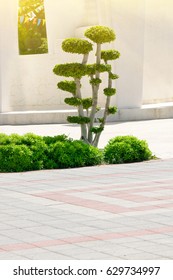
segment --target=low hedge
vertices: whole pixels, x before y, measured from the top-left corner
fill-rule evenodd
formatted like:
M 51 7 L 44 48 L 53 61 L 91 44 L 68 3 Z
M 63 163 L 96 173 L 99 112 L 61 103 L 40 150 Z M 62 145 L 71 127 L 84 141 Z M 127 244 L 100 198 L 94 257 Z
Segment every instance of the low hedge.
M 141 140 L 133 136 L 120 136 L 110 139 L 110 140 L 104 149 L 103 154 L 104 152 L 104 159 L 106 163 L 113 164 L 127 163 L 138 162 L 152 159 L 153 158 L 152 153 L 149 148 L 147 143 L 145 140 Z
M 21 136 L 17 134 L 11 134 L 10 136 L 0 133 L 0 172 L 20 172 L 34 170 L 48 169 L 71 168 L 89 166 L 99 165 L 103 163 L 113 164 L 137 162 L 152 159 L 153 157 L 146 141 L 137 138 L 133 136 L 119 136 L 110 140 L 102 152 L 97 148 L 87 144 L 82 141 L 69 138 L 65 135 L 49 136 L 40 136 L 30 133 Z
M 58 168 L 66 168 L 77 167 L 90 166 L 97 165 L 102 163 L 102 152 L 98 149 L 94 147 L 90 146 L 79 140 L 74 140 L 69 138 L 65 135 L 60 135 L 52 137 L 48 136 L 40 136 L 30 133 L 21 136 L 16 134 L 12 134 L 9 136 L 5 134 L 0 134 L 0 172 L 19 172 L 33 170 L 49 169 Z

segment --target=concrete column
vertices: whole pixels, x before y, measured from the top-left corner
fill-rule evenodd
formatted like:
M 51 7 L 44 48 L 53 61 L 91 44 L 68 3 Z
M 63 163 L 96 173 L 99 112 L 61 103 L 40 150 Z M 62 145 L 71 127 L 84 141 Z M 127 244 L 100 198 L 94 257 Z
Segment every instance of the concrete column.
M 123 0 L 110 0 L 111 4 L 110 10 L 111 24 L 115 31 L 116 32 L 117 38 L 114 45 L 115 49 L 119 50 L 121 54 L 120 59 L 116 61 L 115 66 L 115 71 L 120 77 L 116 83 L 117 87 L 117 104 L 119 108 L 140 108 L 142 104 L 143 86 L 143 73 L 144 51 L 144 44 L 145 22 L 145 0 L 133 0 L 129 1 Z
M 4 1 L 0 1 L 0 112 L 4 112 L 10 110 L 10 102 L 9 98 L 10 94 L 10 87 L 11 81 L 13 77 L 13 69 L 15 72 L 15 59 L 18 54 L 18 17 L 18 0 L 6 0 Z
M 172 16 L 173 8 L 173 1 L 167 0 L 157 0 L 157 6 L 155 0 L 146 0 L 146 16 L 145 39 L 145 48 L 144 71 L 144 91 L 143 102 L 146 104 L 150 103 L 173 102 L 173 57 L 172 53 L 173 49 L 173 20 Z

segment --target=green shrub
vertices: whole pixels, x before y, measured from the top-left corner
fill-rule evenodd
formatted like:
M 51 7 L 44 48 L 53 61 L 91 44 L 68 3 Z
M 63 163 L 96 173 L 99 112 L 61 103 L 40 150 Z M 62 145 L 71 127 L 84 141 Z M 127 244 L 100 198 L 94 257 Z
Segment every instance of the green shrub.
M 96 148 L 87 144 L 82 141 L 69 138 L 65 135 L 50 136 L 46 136 L 42 137 L 31 133 L 29 133 L 22 136 L 16 134 L 12 134 L 9 136 L 5 134 L 0 134 L 0 172 L 20 172 L 24 171 L 45 169 L 66 168 L 88 166 L 96 165 L 101 164 L 102 160 L 102 153 Z
M 12 153 L 14 158 L 14 154 L 16 151 L 16 155 L 13 166 L 13 171 L 15 171 L 15 167 L 16 159 L 17 156 L 23 156 L 23 154 L 18 152 L 19 151 L 20 151 L 21 147 L 25 147 L 24 152 L 26 147 L 30 152 L 31 159 L 30 166 L 28 167 L 25 167 L 29 165 L 24 165 L 24 167 L 23 171 L 29 170 L 39 170 L 43 168 L 45 153 L 47 146 L 43 139 L 43 137 L 36 135 L 32 133 L 28 133 L 22 136 L 17 134 L 11 134 L 10 136 L 1 134 L 0 137 L 0 144 L 5 146 L 8 145 L 8 149 L 7 150 Z M 21 171 L 23 170 L 18 170 L 17 166 L 16 167 L 16 171 Z M 10 149 L 10 146 L 12 146 L 12 149 Z M 9 171 L 7 167 L 7 172 Z M 26 158 L 26 162 L 27 164 L 27 160 Z M 19 150 L 18 149 L 17 147 L 19 147 Z M 12 164 L 11 162 L 10 167 Z M 3 166 L 3 161 L 2 164 Z
M 98 165 L 101 164 L 102 160 L 102 153 L 99 149 L 89 145 L 79 140 L 75 140 L 70 142 L 66 141 L 65 142 L 59 141 L 53 144 L 49 147 L 49 155 L 48 153 L 46 168 L 58 168 L 70 168 L 88 166 Z
M 47 148 L 47 146 L 42 136 L 39 136 L 32 133 L 28 133 L 22 136 L 22 144 L 24 144 L 31 150 L 32 154 L 32 170 L 39 170 L 43 169 L 45 157 L 45 152 Z
M 53 148 L 56 143 L 61 143 L 69 142 L 69 143 L 73 141 L 73 140 L 64 134 L 63 135 L 51 136 L 43 136 L 43 140 L 44 140 L 47 146 L 47 148 L 45 152 L 44 165 L 43 169 L 53 169 L 57 168 L 57 165 L 55 160 L 54 159 L 53 152 Z
M 32 170 L 32 151 L 25 145 L 18 145 L 12 144 L 9 144 L 5 145 L 0 145 L 0 172 L 20 172 L 30 170 Z
M 152 154 L 150 150 L 146 141 L 145 140 L 141 140 L 133 136 L 119 136 L 110 140 L 104 149 L 104 161 L 110 164 L 129 163 L 134 162 L 138 162 L 151 159 L 152 158 Z

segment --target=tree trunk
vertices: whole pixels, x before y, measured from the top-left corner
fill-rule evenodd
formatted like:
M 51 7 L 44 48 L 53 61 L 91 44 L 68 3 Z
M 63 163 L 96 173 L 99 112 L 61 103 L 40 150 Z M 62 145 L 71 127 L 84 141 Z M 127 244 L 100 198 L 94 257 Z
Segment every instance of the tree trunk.
M 81 99 L 81 88 L 80 90 L 81 86 L 80 79 L 75 78 L 77 79 L 75 79 L 76 87 L 76 97 L 80 99 Z M 86 124 L 82 124 L 80 125 L 81 127 L 81 139 L 82 139 L 87 142 L 87 129 Z M 83 107 L 84 106 L 80 105 L 78 107 L 78 116 L 84 117 L 84 112 Z
M 98 95 L 99 85 L 95 85 L 97 86 L 93 86 L 93 97 L 92 95 L 93 100 L 91 112 L 90 117 L 89 129 L 88 136 L 88 140 L 92 145 L 93 139 L 93 134 L 91 130 L 94 124 L 95 117 L 98 101 Z M 99 65 L 101 61 L 101 44 L 97 44 L 96 59 L 96 64 Z M 100 73 L 101 72 L 97 71 L 96 72 L 95 78 L 100 78 Z
M 100 127 L 104 129 L 104 128 L 108 114 L 108 109 L 110 105 L 111 96 L 107 96 L 106 101 L 104 112 L 103 121 L 100 126 Z M 93 146 L 97 146 L 96 147 L 98 146 L 98 141 L 99 143 L 100 136 L 102 132 L 98 132 L 100 133 L 97 133 L 93 142 Z M 111 80 L 110 76 L 109 74 L 108 83 L 108 88 L 112 88 L 112 78 Z

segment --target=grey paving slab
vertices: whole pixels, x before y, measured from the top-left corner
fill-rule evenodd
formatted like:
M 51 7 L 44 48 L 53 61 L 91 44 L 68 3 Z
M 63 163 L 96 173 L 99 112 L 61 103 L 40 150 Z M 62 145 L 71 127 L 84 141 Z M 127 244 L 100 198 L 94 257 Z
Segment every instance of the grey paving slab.
M 5 253 L 0 253 L 0 260 L 29 260 L 29 257 L 24 256 L 20 256 L 20 255 L 7 252 L 3 252 Z
M 60 259 L 70 259 L 70 257 L 64 254 L 63 254 L 56 252 L 56 253 L 52 251 L 48 250 L 45 247 L 44 249 L 40 248 L 36 248 L 32 249 L 22 250 L 18 251 L 18 255 L 20 256 L 20 260 L 21 259 L 27 255 L 27 258 L 33 260 L 31 259 L 38 260 L 44 260 L 49 259 L 53 260 Z
M 143 253 L 131 254 L 124 255 L 123 254 L 122 259 L 127 260 L 160 260 L 164 259 L 165 260 L 170 258 L 168 256 L 168 258 L 166 257 L 162 258 L 162 256 L 150 253 L 141 252 Z
M 114 256 L 111 254 L 104 253 L 100 252 L 95 252 L 88 254 L 89 253 L 84 254 L 86 253 L 77 254 L 76 257 L 75 255 L 76 259 L 81 260 L 100 260 L 98 259 L 109 260 L 116 259 L 116 256 Z M 119 259 L 118 256 L 117 259 Z

